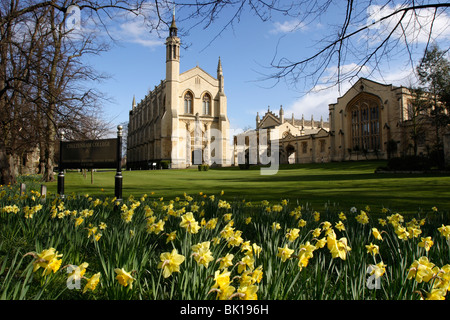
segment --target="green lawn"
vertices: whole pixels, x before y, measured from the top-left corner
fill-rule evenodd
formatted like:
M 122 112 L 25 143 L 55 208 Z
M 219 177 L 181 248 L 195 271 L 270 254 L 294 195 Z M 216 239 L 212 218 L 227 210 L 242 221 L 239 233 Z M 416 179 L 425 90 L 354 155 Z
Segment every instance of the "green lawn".
M 316 210 L 323 210 L 325 205 L 336 205 L 346 210 L 353 206 L 360 207 L 368 205 L 373 209 L 385 207 L 401 212 L 417 212 L 417 210 L 429 210 L 433 205 L 442 210 L 450 210 L 450 176 L 433 174 L 375 174 L 373 170 L 386 163 L 377 161 L 354 162 L 282 166 L 276 175 L 261 175 L 259 169 L 243 170 L 236 168 L 211 169 L 205 172 L 200 172 L 195 169 L 177 170 L 123 171 L 123 193 L 124 199 L 130 195 L 139 196 L 155 192 L 155 196 L 172 199 L 177 196 L 181 196 L 185 192 L 192 195 L 201 192 L 208 194 L 216 194 L 223 190 L 225 199 L 253 201 L 268 200 L 275 203 L 285 198 L 303 205 L 310 205 Z M 80 173 L 68 172 L 65 179 L 65 193 L 86 193 L 92 196 L 114 196 L 114 172 L 95 172 L 93 185 L 89 174 L 85 179 Z M 50 191 L 56 192 L 56 183 L 49 183 Z

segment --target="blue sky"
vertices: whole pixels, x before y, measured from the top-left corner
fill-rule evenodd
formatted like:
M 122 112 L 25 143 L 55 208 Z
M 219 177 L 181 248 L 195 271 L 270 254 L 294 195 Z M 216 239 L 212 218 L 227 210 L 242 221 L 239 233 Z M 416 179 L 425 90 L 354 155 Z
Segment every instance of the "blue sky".
M 310 24 L 302 24 L 294 18 L 273 15 L 270 21 L 263 22 L 249 12 L 245 12 L 238 23 L 224 31 L 217 39 L 210 43 L 218 34 L 227 20 L 226 14 L 206 30 L 199 27 L 190 30 L 188 36 L 181 36 L 182 43 L 191 45 L 181 50 L 180 73 L 190 69 L 197 65 L 215 77 L 219 55 L 222 63 L 225 80 L 225 91 L 228 103 L 228 115 L 232 129 L 238 131 L 245 128 L 254 128 L 256 113 L 262 115 L 269 109 L 277 114 L 281 104 L 285 111 L 285 117 L 291 117 L 293 112 L 296 118 L 301 118 L 302 114 L 309 120 L 313 114 L 315 120 L 328 119 L 328 104 L 332 103 L 352 85 L 347 82 L 343 83 L 340 94 L 337 87 L 316 92 L 319 87 L 305 87 L 301 89 L 314 91 L 307 94 L 302 90 L 297 90 L 283 80 L 274 86 L 275 81 L 262 81 L 264 74 L 271 74 L 274 70 L 268 68 L 274 56 L 295 59 L 303 58 L 314 52 L 316 42 L 330 33 L 329 23 L 340 21 L 344 8 L 333 8 L 333 15 L 328 14 Z M 115 125 L 127 121 L 133 97 L 139 101 L 165 77 L 165 51 L 164 40 L 167 34 L 163 32 L 161 38 L 155 33 L 149 33 L 140 19 L 133 19 L 126 21 L 120 20 L 112 21 L 110 31 L 119 41 L 108 51 L 97 57 L 90 57 L 90 62 L 98 71 L 109 73 L 112 77 L 97 87 L 115 102 L 103 104 L 104 115 Z M 371 76 L 373 80 L 396 85 L 407 85 L 411 80 L 411 68 L 405 56 L 396 55 L 397 61 L 382 65 L 381 72 Z M 442 13 L 434 26 L 439 29 L 439 47 L 444 48 L 449 46 L 450 32 L 445 29 L 450 20 L 448 14 Z M 422 53 L 426 35 L 414 34 L 415 51 Z M 358 60 L 355 59 L 342 68 L 358 66 Z M 189 26 L 177 22 L 180 33 Z M 362 68 L 362 76 L 370 71 L 370 67 Z M 330 76 L 335 71 L 331 65 Z

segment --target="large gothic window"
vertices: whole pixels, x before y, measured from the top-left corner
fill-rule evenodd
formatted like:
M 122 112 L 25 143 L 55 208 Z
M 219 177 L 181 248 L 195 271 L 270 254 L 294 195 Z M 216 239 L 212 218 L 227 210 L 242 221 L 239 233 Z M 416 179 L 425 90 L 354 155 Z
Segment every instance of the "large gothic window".
M 206 115 L 211 115 L 211 98 L 209 94 L 205 94 L 203 98 L 203 114 Z
M 187 92 L 184 97 L 184 110 L 185 114 L 192 114 L 193 112 L 192 106 L 193 102 L 193 97 L 191 92 Z
M 350 104 L 348 109 L 351 116 L 351 142 L 353 150 L 366 150 L 371 151 L 380 149 L 380 123 L 379 119 L 380 107 L 380 103 L 376 97 L 363 96 Z

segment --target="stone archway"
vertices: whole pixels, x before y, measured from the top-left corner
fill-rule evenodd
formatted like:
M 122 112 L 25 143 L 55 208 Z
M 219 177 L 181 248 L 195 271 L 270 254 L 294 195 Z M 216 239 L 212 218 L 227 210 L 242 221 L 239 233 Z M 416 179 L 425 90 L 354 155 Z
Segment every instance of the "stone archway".
M 295 164 L 296 162 L 296 150 L 294 146 L 290 144 L 286 147 L 286 151 L 287 163 L 290 164 Z

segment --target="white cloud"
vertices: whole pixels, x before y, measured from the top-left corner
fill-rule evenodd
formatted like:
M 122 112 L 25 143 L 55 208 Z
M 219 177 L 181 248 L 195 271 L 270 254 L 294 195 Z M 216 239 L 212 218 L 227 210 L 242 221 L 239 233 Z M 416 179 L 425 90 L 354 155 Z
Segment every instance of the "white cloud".
M 134 13 L 126 11 L 122 11 L 116 14 L 110 21 L 108 25 L 108 33 L 116 40 L 120 42 L 135 43 L 147 47 L 152 48 L 163 45 L 165 41 L 158 36 L 158 29 L 159 29 L 165 26 L 162 24 L 158 24 L 154 17 L 156 16 L 155 12 L 155 8 L 153 4 L 149 2 L 145 2 L 140 9 L 139 12 Z
M 272 34 L 287 33 L 294 32 L 300 30 L 304 30 L 306 29 L 306 25 L 302 22 L 298 20 L 292 20 L 288 21 L 280 22 L 275 22 L 273 25 L 273 29 L 269 31 Z
M 396 38 L 406 37 L 409 43 L 417 43 L 422 44 L 428 42 L 430 31 L 432 27 L 432 41 L 438 39 L 450 39 L 450 16 L 444 11 L 438 9 L 436 16 L 433 21 L 435 11 L 432 7 L 418 10 L 407 12 L 401 23 L 402 28 L 398 28 L 394 34 Z M 391 18 L 380 21 L 380 19 L 394 13 L 403 7 L 399 5 L 394 7 L 388 6 L 370 5 L 367 10 L 368 17 L 366 22 L 370 27 L 370 31 L 367 36 L 372 42 L 376 43 L 383 40 L 391 31 L 401 19 L 403 12 L 393 15 Z
M 359 77 L 365 77 L 370 76 L 371 70 L 368 66 L 360 65 L 353 63 L 342 65 L 339 67 L 335 66 L 326 68 L 327 73 L 323 78 L 322 76 L 321 82 L 324 84 L 332 83 L 335 82 L 339 75 L 344 78 L 348 75 L 358 74 Z
M 317 122 L 322 116 L 324 121 L 328 121 L 329 112 L 328 108 L 329 104 L 336 103 L 338 98 L 346 93 L 359 78 L 353 80 L 353 82 L 347 81 L 343 81 L 339 85 L 332 85 L 320 84 L 314 87 L 310 92 L 295 100 L 287 106 L 283 106 L 285 118 L 290 119 L 293 112 L 295 118 L 300 119 L 304 114 L 305 120 L 310 120 L 312 115 Z M 392 69 L 382 75 L 370 74 L 370 69 L 364 66 L 361 70 L 360 77 L 365 77 L 374 81 L 386 84 L 391 84 L 397 86 L 409 86 L 414 84 L 417 80 L 413 74 L 412 70 L 399 67 Z M 347 71 L 359 69 L 359 66 L 355 64 L 350 64 L 341 67 L 343 71 Z M 328 69 L 328 74 L 323 78 L 328 81 L 336 73 L 337 67 Z M 323 83 L 329 83 L 326 81 Z
M 163 41 L 155 35 L 149 32 L 149 27 L 145 23 L 143 19 L 136 17 L 135 20 L 126 22 L 120 24 L 116 36 L 119 36 L 120 41 L 124 41 L 139 44 L 146 47 L 150 47 L 150 48 L 162 45 Z
M 302 115 L 304 116 L 305 120 L 310 120 L 312 115 L 315 121 L 319 120 L 322 116 L 324 121 L 328 121 L 328 104 L 335 102 L 339 95 L 337 87 L 333 87 L 324 89 L 317 87 L 312 91 L 298 99 L 293 102 L 289 105 L 285 107 L 283 106 L 284 111 L 284 115 L 286 119 L 290 119 L 293 112 L 296 119 L 301 119 Z M 346 87 L 345 90 L 349 90 Z

